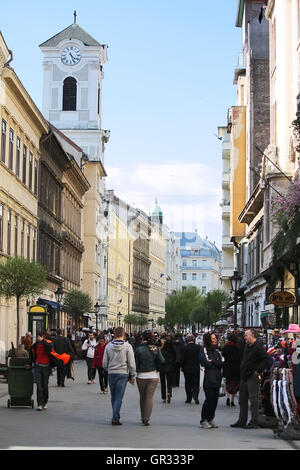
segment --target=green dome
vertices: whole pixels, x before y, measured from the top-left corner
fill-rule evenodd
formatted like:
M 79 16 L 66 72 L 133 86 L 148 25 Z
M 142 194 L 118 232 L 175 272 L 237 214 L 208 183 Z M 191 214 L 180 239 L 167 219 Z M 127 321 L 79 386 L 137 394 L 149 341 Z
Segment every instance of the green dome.
M 156 199 L 155 204 L 152 210 L 151 216 L 156 217 L 154 216 L 158 217 L 161 217 L 163 214 L 162 209 L 158 206 L 157 201 Z

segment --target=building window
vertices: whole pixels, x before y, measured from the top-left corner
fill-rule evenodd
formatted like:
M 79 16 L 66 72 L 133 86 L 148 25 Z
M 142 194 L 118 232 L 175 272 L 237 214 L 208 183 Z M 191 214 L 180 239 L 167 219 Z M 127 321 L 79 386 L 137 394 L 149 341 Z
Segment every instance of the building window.
M 13 170 L 13 151 L 14 137 L 14 133 L 13 129 L 10 129 L 9 138 L 9 165 L 8 165 L 10 170 Z
M 33 229 L 33 261 L 37 260 L 36 259 L 36 229 Z
M 195 281 L 197 280 L 197 273 L 192 273 L 192 280 Z
M 188 261 L 184 260 L 183 259 L 182 266 L 186 267 L 187 266 L 187 262 Z
M 23 218 L 21 225 L 21 256 L 24 257 L 24 236 L 25 226 L 25 222 Z
M 14 245 L 14 253 L 16 257 L 18 254 L 18 218 L 19 217 L 15 216 L 15 228 Z
M 2 253 L 3 249 L 3 206 L 4 205 L 0 204 L 0 250 Z
M 75 78 L 71 77 L 67 77 L 64 81 L 63 88 L 63 111 L 76 111 L 77 93 L 77 83 Z
M 1 148 L 1 158 L 2 162 L 5 162 L 6 144 L 6 121 L 4 120 L 2 120 L 2 131 Z
M 182 273 L 182 280 L 185 281 L 187 280 L 187 274 L 186 273 Z
M 25 185 L 26 183 L 26 179 L 27 163 L 27 148 L 24 144 L 23 151 L 23 170 L 22 181 Z
M 19 177 L 20 175 L 20 154 L 21 142 L 19 137 L 17 137 L 16 154 L 16 176 Z
M 37 196 L 38 190 L 38 162 L 36 158 L 34 161 L 34 192 Z
M 206 294 L 206 286 L 203 286 L 202 289 L 202 294 Z
M 30 260 L 30 225 L 28 225 L 27 228 L 27 259 Z
M 193 267 L 197 267 L 197 260 L 192 260 L 192 265 Z
M 29 158 L 29 189 L 32 190 L 32 184 L 33 168 L 33 156 L 31 152 L 30 151 Z
M 10 255 L 11 253 L 11 210 L 9 209 L 7 213 L 7 254 Z
M 207 278 L 207 274 L 206 273 L 202 273 L 202 279 L 206 279 Z

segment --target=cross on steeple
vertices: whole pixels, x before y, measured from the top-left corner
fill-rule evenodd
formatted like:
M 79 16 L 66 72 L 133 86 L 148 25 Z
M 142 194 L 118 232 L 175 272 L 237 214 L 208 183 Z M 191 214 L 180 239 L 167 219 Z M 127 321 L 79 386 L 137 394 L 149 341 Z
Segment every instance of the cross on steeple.
M 74 25 L 76 23 L 77 15 L 77 13 L 75 9 L 74 11 Z

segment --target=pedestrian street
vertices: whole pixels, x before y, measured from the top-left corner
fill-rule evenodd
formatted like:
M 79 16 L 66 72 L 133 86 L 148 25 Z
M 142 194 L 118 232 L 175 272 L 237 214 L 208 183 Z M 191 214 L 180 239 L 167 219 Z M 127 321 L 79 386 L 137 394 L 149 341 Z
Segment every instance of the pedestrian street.
M 154 450 L 165 449 L 185 449 L 208 450 L 216 449 L 235 450 L 287 450 L 300 449 L 300 443 L 274 439 L 272 429 L 234 429 L 229 425 L 237 421 L 239 406 L 226 407 L 226 397 L 219 399 L 215 420 L 219 427 L 215 429 L 200 429 L 200 415 L 204 397 L 203 390 L 200 394 L 200 405 L 185 403 L 184 377 L 181 373 L 180 388 L 174 388 L 171 403 L 162 403 L 159 385 L 155 393 L 154 403 L 150 426 L 146 427 L 140 422 L 139 395 L 136 383 L 133 387 L 128 382 L 121 410 L 121 418 L 122 426 L 111 426 L 111 411 L 110 394 L 104 395 L 99 393 L 98 376 L 96 384 L 87 385 L 87 370 L 85 361 L 75 361 L 75 381 L 67 380 L 65 388 L 56 387 L 56 369 L 50 379 L 49 388 L 50 398 L 48 404 L 48 409 L 40 412 L 36 411 L 36 390 L 33 395 L 35 408 L 7 408 L 8 392 L 8 385 L 0 379 L 0 416 L 1 450 L 22 449 L 115 449 L 150 449 Z

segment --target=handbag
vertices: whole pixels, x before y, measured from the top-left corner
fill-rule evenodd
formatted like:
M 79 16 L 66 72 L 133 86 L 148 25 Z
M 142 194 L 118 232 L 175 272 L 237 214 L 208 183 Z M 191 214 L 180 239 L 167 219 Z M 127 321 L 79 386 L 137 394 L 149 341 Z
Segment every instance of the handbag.
M 222 379 L 221 388 L 220 386 L 219 393 L 219 397 L 224 397 L 226 396 L 226 392 L 225 383 L 224 379 Z
M 161 366 L 166 362 L 164 357 L 162 353 L 161 352 L 160 348 L 158 346 L 157 351 L 153 351 L 152 349 L 152 353 L 154 354 L 155 362 L 155 366 L 157 371 L 159 371 L 161 370 Z

